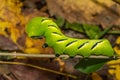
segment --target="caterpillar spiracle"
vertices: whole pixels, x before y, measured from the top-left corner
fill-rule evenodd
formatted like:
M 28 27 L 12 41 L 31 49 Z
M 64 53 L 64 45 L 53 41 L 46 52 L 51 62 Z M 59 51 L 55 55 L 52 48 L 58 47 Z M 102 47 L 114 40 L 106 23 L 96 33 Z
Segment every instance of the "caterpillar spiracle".
M 47 45 L 53 48 L 55 52 L 56 55 L 66 54 L 72 57 L 77 56 L 75 55 L 79 55 L 85 57 L 89 57 L 90 55 L 94 55 L 98 56 L 100 55 L 107 56 L 109 57 L 114 55 L 114 52 L 108 40 L 104 39 L 94 39 L 96 40 L 83 39 L 71 38 L 64 35 L 60 30 L 56 23 L 51 20 L 52 19 L 41 17 L 37 17 L 30 20 L 31 21 L 27 24 L 26 29 L 26 33 L 27 33 L 29 37 L 39 37 L 44 36 L 46 40 L 46 43 L 42 46 L 47 47 Z

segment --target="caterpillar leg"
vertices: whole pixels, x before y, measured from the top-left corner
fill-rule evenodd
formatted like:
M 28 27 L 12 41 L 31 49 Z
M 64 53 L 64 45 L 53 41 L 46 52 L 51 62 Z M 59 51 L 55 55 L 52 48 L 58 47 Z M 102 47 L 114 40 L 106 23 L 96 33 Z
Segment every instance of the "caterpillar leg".
M 44 43 L 42 47 L 44 48 L 48 47 L 48 44 L 46 43 Z
M 55 60 L 56 61 L 59 63 L 60 67 L 60 72 L 62 72 L 64 70 L 65 66 L 65 64 L 63 60 L 58 57 L 56 57 Z
M 57 53 L 56 54 L 55 52 L 55 56 L 58 57 L 61 55 Z

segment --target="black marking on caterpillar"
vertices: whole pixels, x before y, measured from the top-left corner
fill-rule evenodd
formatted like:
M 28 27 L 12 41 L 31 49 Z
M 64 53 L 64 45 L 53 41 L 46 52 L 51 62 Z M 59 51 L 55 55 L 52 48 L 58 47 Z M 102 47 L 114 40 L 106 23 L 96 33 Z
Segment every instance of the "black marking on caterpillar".
M 92 49 L 94 49 L 98 44 L 102 42 L 103 41 L 98 41 L 100 42 L 96 42 L 91 48 Z
M 43 39 L 43 36 L 31 36 L 31 38 L 36 39 Z
M 67 44 L 66 43 L 66 47 L 67 47 L 76 42 L 77 42 L 77 40 L 73 40 L 75 41 L 72 41 Z
M 61 55 L 57 53 L 56 54 L 55 52 L 55 56 L 58 57 Z
M 61 36 L 63 35 L 57 32 L 53 32 L 51 33 L 56 34 Z
M 53 27 L 57 28 L 57 26 L 53 25 L 48 25 L 48 27 Z
M 89 41 L 85 42 L 78 47 L 78 49 L 82 48 L 85 44 L 89 43 Z
M 48 44 L 46 43 L 44 43 L 42 47 L 44 48 L 48 47 Z
M 56 41 L 59 42 L 63 41 L 68 40 L 68 38 L 64 38 Z

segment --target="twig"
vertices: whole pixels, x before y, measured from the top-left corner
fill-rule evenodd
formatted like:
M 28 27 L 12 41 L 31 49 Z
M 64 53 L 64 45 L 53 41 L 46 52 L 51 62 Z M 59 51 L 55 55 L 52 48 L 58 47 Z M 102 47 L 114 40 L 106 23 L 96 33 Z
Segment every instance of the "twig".
M 75 76 L 70 74 L 64 73 L 57 71 L 49 69 L 42 67 L 30 64 L 19 62 L 12 62 L 8 61 L 10 62 L 6 61 L 0 61 L 1 64 L 7 64 L 20 65 L 32 67 L 37 69 L 51 72 L 57 74 L 70 77 L 76 79 L 78 77 Z
M 15 52 L 11 53 L 7 53 L 3 52 L 3 54 L 1 51 L 0 56 L 10 56 L 15 58 L 19 56 L 22 57 L 20 56 L 25 57 L 33 57 L 36 58 L 34 57 L 39 58 L 55 58 L 56 57 L 55 54 L 32 54 L 18 53 Z M 95 56 L 91 55 L 93 56 L 89 56 L 89 58 L 93 58 L 102 59 L 109 59 L 111 57 L 105 56 Z M 67 55 L 61 55 L 58 57 L 63 58 L 69 58 L 69 56 Z M 77 56 L 74 57 L 76 58 L 83 58 L 83 56 L 81 56 L 77 55 Z M 113 56 L 113 60 L 114 58 L 115 60 L 116 56 Z M 117 58 L 118 60 L 120 57 L 120 56 L 117 56 Z
M 97 37 L 100 38 L 106 34 L 113 26 L 111 26 L 107 27 L 103 32 L 102 30 L 101 34 Z
M 109 31 L 108 34 L 120 34 L 120 31 Z

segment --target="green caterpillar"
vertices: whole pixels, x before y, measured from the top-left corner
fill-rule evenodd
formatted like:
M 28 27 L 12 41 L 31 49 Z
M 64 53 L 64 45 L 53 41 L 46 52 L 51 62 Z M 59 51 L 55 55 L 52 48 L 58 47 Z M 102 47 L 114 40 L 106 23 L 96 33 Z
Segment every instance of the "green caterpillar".
M 71 57 L 75 57 L 73 56 L 79 55 L 85 57 L 89 57 L 90 55 L 94 55 L 98 56 L 101 55 L 105 56 L 109 56 L 109 57 L 114 55 L 114 52 L 108 40 L 104 39 L 95 40 L 81 39 L 71 38 L 64 35 L 60 30 L 56 23 L 55 23 L 50 19 L 42 17 L 38 17 L 34 18 L 27 24 L 26 29 L 26 33 L 27 33 L 29 37 L 40 38 L 42 36 L 44 36 L 46 39 L 46 43 L 42 46 L 46 47 L 49 46 L 53 48 L 55 52 L 56 55 L 66 54 L 70 56 Z

